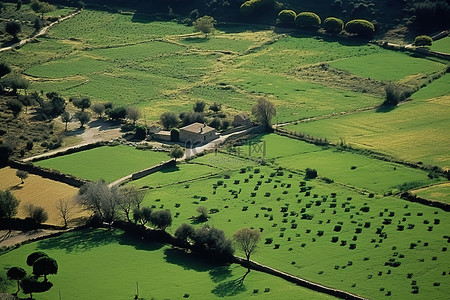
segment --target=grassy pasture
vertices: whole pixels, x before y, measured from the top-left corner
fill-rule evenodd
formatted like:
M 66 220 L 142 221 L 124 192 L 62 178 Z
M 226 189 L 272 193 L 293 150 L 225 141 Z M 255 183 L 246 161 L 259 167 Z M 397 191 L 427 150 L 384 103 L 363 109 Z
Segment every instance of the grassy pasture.
M 242 147 L 241 154 L 247 157 L 259 157 L 262 153 L 255 152 L 249 153 L 259 148 L 254 143 L 265 144 L 267 159 L 284 168 L 303 171 L 307 168 L 315 168 L 318 172 L 319 176 L 330 178 L 337 182 L 383 194 L 385 192 L 396 189 L 396 187 L 408 182 L 414 182 L 418 185 L 427 185 L 434 182 L 427 177 L 427 172 L 405 167 L 401 165 L 374 159 L 364 155 L 320 147 L 301 141 L 284 137 L 274 134 L 270 134 L 257 137 Z
M 431 50 L 440 52 L 449 53 L 450 53 L 450 37 L 446 37 L 433 42 L 432 46 L 430 48 Z
M 332 67 L 349 71 L 352 73 L 361 77 L 368 77 L 379 80 L 388 81 L 396 81 L 412 75 L 425 74 L 430 74 L 447 68 L 444 64 L 439 63 L 420 58 L 415 58 L 403 53 L 391 51 L 384 51 L 382 52 L 363 56 L 353 57 L 335 61 L 330 64 Z
M 418 196 L 429 200 L 445 202 L 450 203 L 450 183 L 443 183 L 441 184 L 419 189 L 411 191 Z
M 236 280 L 243 276 L 246 270 L 238 265 L 220 266 L 160 244 L 144 242 L 125 234 L 118 230 L 99 230 L 75 231 L 61 236 L 25 245 L 0 257 L 0 265 L 2 269 L 13 266 L 20 266 L 29 272 L 30 268 L 25 263 L 27 255 L 35 251 L 43 251 L 57 260 L 59 267 L 58 274 L 48 277 L 54 285 L 50 291 L 34 295 L 39 299 L 56 299 L 60 295 L 65 299 L 132 299 L 136 292 L 136 281 L 139 286 L 139 296 L 148 299 L 183 299 L 186 293 L 190 299 L 241 299 L 253 296 L 263 299 L 273 299 L 274 295 L 286 299 L 300 297 L 310 299 L 332 299 L 332 297 L 300 287 L 273 276 L 253 271 L 246 278 L 242 287 L 236 286 Z M 8 291 L 13 292 L 15 287 L 13 283 Z
M 224 230 L 230 237 L 237 228 L 245 227 L 259 228 L 262 232 L 262 239 L 253 257 L 257 261 L 284 271 L 324 284 L 376 299 L 388 294 L 397 299 L 429 297 L 435 299 L 445 299 L 450 278 L 446 267 L 450 262 L 444 248 L 448 247 L 448 231 L 450 227 L 447 213 L 441 210 L 391 197 L 371 198 L 333 184 L 322 184 L 316 181 L 304 181 L 303 177 L 286 171 L 277 174 L 271 167 L 248 165 L 244 173 L 239 170 L 228 174 L 230 179 L 223 176 L 150 190 L 144 201 L 144 205 L 153 205 L 155 209 L 170 209 L 175 218 L 169 231 L 173 232 L 183 222 L 203 226 L 195 220 L 197 206 L 202 206 L 219 211 L 210 214 L 210 219 L 205 223 Z M 419 286 L 419 295 L 412 294 L 413 286 Z M 332 242 L 334 236 L 338 241 Z
M 43 207 L 48 214 L 47 224 L 63 225 L 62 219 L 60 217 L 56 208 L 58 201 L 62 199 L 72 199 L 77 193 L 79 190 L 71 186 L 35 175 L 29 174 L 29 175 L 22 185 L 20 180 L 15 174 L 17 170 L 7 167 L 0 169 L 0 189 L 3 190 L 10 189 L 11 191 L 20 201 L 19 209 L 17 217 L 22 218 L 28 217 L 25 209 L 25 205 L 30 204 Z M 82 212 L 81 206 L 76 206 L 70 219 L 86 216 L 86 213 Z
M 119 145 L 113 147 L 105 146 L 54 158 L 35 162 L 36 165 L 56 170 L 93 181 L 103 179 L 107 182 L 111 182 L 122 177 L 143 169 L 159 164 L 160 162 L 169 160 L 167 153 L 163 152 L 137 150 L 127 146 Z
M 450 112 L 449 104 L 450 102 L 448 81 L 450 77 L 447 74 L 420 90 L 412 96 L 413 101 L 400 106 L 389 112 L 383 112 L 369 111 L 310 122 L 286 126 L 289 130 L 306 133 L 316 137 L 325 138 L 337 143 L 342 138 L 348 143 L 364 148 L 380 151 L 399 158 L 415 162 L 421 161 L 425 164 L 436 165 L 446 168 L 450 167 L 450 158 L 448 154 L 448 136 L 447 129 L 449 125 L 448 116 Z

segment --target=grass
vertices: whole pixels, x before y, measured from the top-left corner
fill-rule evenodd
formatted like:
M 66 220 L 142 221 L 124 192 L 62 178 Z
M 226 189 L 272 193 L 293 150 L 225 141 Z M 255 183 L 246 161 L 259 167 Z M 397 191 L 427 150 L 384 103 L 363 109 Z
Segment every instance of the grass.
M 364 56 L 348 58 L 330 63 L 332 67 L 349 71 L 352 73 L 361 77 L 367 77 L 378 80 L 389 81 L 397 81 L 412 75 L 424 74 L 428 74 L 440 71 L 447 67 L 443 64 L 420 58 L 415 58 L 406 54 L 390 51 L 382 51 L 384 52 Z
M 382 194 L 391 190 L 395 191 L 397 186 L 409 182 L 415 182 L 420 185 L 426 185 L 434 182 L 428 178 L 426 172 L 410 168 L 404 166 L 375 159 L 364 155 L 316 146 L 305 142 L 276 135 L 277 134 L 268 134 L 249 141 L 249 145 L 244 146 L 241 152 L 244 156 L 248 157 L 261 156 L 261 153 L 255 152 L 249 154 L 249 151 L 257 150 L 261 149 L 255 143 L 264 144 L 266 151 L 265 158 L 284 168 L 295 170 L 303 171 L 307 168 L 315 168 L 318 172 L 319 176 L 328 178 L 341 183 Z
M 422 198 L 429 199 L 427 200 L 439 201 L 443 202 L 450 203 L 450 184 L 448 183 L 443 183 L 441 184 L 432 186 L 412 191 L 413 193 Z
M 334 142 L 338 142 L 342 139 L 347 143 L 355 146 L 383 152 L 398 158 L 414 162 L 420 162 L 431 165 L 435 165 L 445 168 L 450 167 L 450 159 L 447 154 L 447 130 L 449 123 L 447 116 L 450 112 L 449 108 L 448 83 L 449 75 L 447 74 L 419 91 L 412 96 L 413 101 L 407 103 L 387 112 L 370 111 L 340 116 L 311 122 L 295 124 L 285 127 L 289 130 L 306 133 L 319 138 L 327 138 Z
M 252 258 L 257 261 L 298 276 L 370 298 L 380 298 L 389 293 L 395 298 L 416 297 L 426 297 L 444 300 L 447 296 L 446 286 L 450 283 L 445 266 L 450 263 L 448 255 L 442 249 L 447 247 L 449 220 L 445 211 L 391 197 L 380 197 L 370 198 L 334 184 L 322 184 L 314 180 L 304 181 L 303 177 L 285 170 L 277 175 L 271 167 L 248 165 L 244 174 L 240 170 L 213 178 L 192 182 L 187 186 L 183 184 L 164 187 L 148 191 L 143 205 L 153 205 L 155 209 L 170 209 L 174 218 L 173 224 L 169 231 L 173 232 L 183 222 L 201 225 L 194 222 L 197 206 L 203 206 L 217 210 L 206 223 L 224 230 L 229 237 L 240 227 L 252 227 L 262 230 L 261 243 Z M 419 287 L 419 295 L 411 294 L 413 279 Z M 397 268 L 389 265 L 394 262 L 401 262 Z M 338 242 L 332 243 L 332 237 L 338 237 Z M 343 228 L 339 231 L 334 230 L 338 224 Z M 313 219 L 301 218 L 305 214 Z M 355 244 L 355 249 L 350 249 L 350 244 Z M 273 241 L 266 243 L 266 238 Z M 411 248 L 411 243 L 418 245 Z M 244 255 L 238 250 L 237 255 Z
M 434 51 L 442 52 L 446 53 L 450 53 L 450 37 L 446 37 L 433 42 L 433 43 L 430 49 Z
M 58 201 L 62 199 L 72 199 L 77 193 L 79 190 L 71 186 L 35 175 L 29 174 L 22 185 L 20 179 L 15 175 L 17 170 L 7 167 L 4 168 L 0 169 L 0 176 L 2 179 L 0 182 L 0 189 L 5 190 L 9 189 L 20 202 L 17 217 L 24 218 L 28 216 L 25 207 L 27 204 L 31 204 L 43 207 L 48 214 L 47 224 L 59 225 L 63 225 L 62 220 L 56 208 Z M 81 206 L 75 206 L 70 219 L 74 219 L 78 217 L 86 216 L 87 214 L 81 211 Z
M 105 146 L 63 156 L 48 159 L 36 162 L 35 165 L 58 170 L 62 172 L 93 181 L 103 179 L 108 183 L 132 173 L 158 164 L 162 161 L 167 161 L 169 158 L 166 152 L 161 152 L 137 150 L 128 146 L 121 145 L 112 147 Z
M 60 297 L 67 299 L 103 299 L 132 299 L 136 292 L 136 284 L 139 288 L 139 297 L 146 299 L 183 299 L 187 293 L 190 299 L 221 299 L 225 297 L 232 299 L 240 299 L 255 296 L 262 299 L 273 299 L 274 295 L 287 299 L 302 297 L 310 299 L 328 299 L 332 297 L 300 287 L 273 276 L 253 271 L 246 278 L 242 286 L 236 285 L 236 280 L 243 276 L 246 270 L 236 265 L 221 266 L 187 254 L 181 251 L 160 244 L 145 242 L 125 234 L 118 230 L 98 230 L 85 230 L 68 233 L 61 236 L 25 245 L 0 257 L 0 264 L 2 269 L 13 266 L 20 266 L 30 272 L 30 268 L 25 263 L 27 255 L 35 251 L 43 251 L 57 260 L 59 267 L 58 274 L 49 276 L 49 280 L 55 285 L 49 292 L 35 294 L 40 299 L 54 299 Z M 13 283 L 8 291 L 13 292 L 15 287 Z M 86 272 L 87 267 L 90 271 Z

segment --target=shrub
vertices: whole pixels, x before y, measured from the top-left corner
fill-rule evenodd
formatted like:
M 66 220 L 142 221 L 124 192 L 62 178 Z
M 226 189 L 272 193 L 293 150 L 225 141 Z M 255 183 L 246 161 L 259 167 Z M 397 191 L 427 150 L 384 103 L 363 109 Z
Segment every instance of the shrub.
M 106 113 L 111 119 L 115 120 L 124 119 L 126 116 L 127 112 L 125 107 L 115 107 L 117 108 L 108 109 L 106 112 Z
M 313 179 L 317 177 L 317 175 L 318 177 L 317 170 L 309 168 L 306 168 L 305 173 L 306 171 L 306 178 L 309 179 Z
M 135 131 L 135 138 L 139 140 L 142 140 L 146 138 L 147 134 L 147 130 L 146 126 L 142 125 L 137 125 Z
M 325 19 L 323 23 L 323 27 L 327 33 L 338 33 L 342 31 L 344 27 L 344 23 L 341 19 L 333 17 L 329 17 Z
M 160 117 L 160 122 L 163 126 L 165 130 L 168 130 L 178 125 L 180 121 L 178 117 L 175 113 L 171 112 L 164 112 Z
M 7 102 L 7 106 L 9 110 L 11 110 L 15 118 L 16 117 L 17 117 L 20 112 L 22 111 L 23 105 L 19 100 L 15 99 L 8 99 Z
M 417 36 L 414 41 L 414 44 L 417 46 L 431 46 L 433 41 L 432 38 L 426 35 L 420 35 L 422 36 Z
M 150 217 L 150 221 L 153 225 L 162 230 L 164 230 L 172 224 L 172 217 L 170 211 L 166 210 L 159 210 L 161 211 L 156 211 L 151 213 Z
M 375 30 L 375 29 L 374 25 L 370 22 L 366 20 L 362 19 L 356 19 L 350 21 L 345 25 L 345 29 L 348 33 L 353 34 L 355 34 L 362 37 L 370 37 L 374 34 Z
M 35 223 L 40 224 L 46 222 L 48 218 L 48 215 L 46 211 L 42 207 L 38 206 L 34 206 L 33 204 L 30 204 L 25 207 L 25 208 L 28 213 L 28 217 L 32 219 Z
M 280 24 L 292 25 L 295 24 L 296 13 L 292 10 L 282 10 L 278 15 L 278 19 Z
M 316 14 L 312 12 L 302 12 L 297 15 L 295 19 L 295 23 L 298 27 L 303 28 L 315 28 L 320 26 L 321 22 L 321 21 L 320 17 Z

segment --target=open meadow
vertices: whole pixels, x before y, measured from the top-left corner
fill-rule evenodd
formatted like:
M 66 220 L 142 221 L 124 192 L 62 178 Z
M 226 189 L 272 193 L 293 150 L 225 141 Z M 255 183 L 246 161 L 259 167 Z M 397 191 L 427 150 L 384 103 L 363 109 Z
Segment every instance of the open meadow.
M 27 204 L 30 204 L 43 207 L 48 214 L 48 220 L 44 223 L 55 225 L 63 225 L 63 221 L 59 214 L 57 207 L 59 200 L 72 200 L 79 190 L 71 186 L 35 175 L 31 174 L 24 180 L 24 184 L 21 184 L 21 180 L 15 175 L 17 170 L 7 167 L 0 169 L 0 190 L 5 190 L 9 189 L 16 198 L 20 200 L 20 202 L 17 217 L 22 218 L 29 217 L 25 208 Z M 89 216 L 90 213 L 83 211 L 81 206 L 75 205 L 70 218 L 73 219 Z
M 26 257 L 34 251 L 43 251 L 57 260 L 59 267 L 58 274 L 49 276 L 49 280 L 55 285 L 50 291 L 40 294 L 32 294 L 37 299 L 54 299 L 60 297 L 64 299 L 132 299 L 136 293 L 136 284 L 139 289 L 139 297 L 146 299 L 224 299 L 240 299 L 254 297 L 261 299 L 272 299 L 276 296 L 286 299 L 291 299 L 299 297 L 307 299 L 335 299 L 330 296 L 303 288 L 273 276 L 254 271 L 247 276 L 242 286 L 238 285 L 238 281 L 245 273 L 246 269 L 238 265 L 219 265 L 185 253 L 179 250 L 161 244 L 145 242 L 125 234 L 119 230 L 106 230 L 101 229 L 76 231 L 56 237 L 25 245 L 13 251 L 0 256 L 0 265 L 1 269 L 13 266 L 19 266 L 30 272 L 30 268 L 26 264 Z M 15 291 L 16 287 L 13 283 L 9 289 L 10 293 Z M 26 296 L 21 293 L 20 297 Z
M 143 204 L 150 205 L 156 209 L 170 209 L 174 218 L 173 224 L 169 231 L 174 232 L 176 228 L 184 222 L 199 226 L 206 224 L 224 230 L 229 237 L 240 227 L 251 227 L 259 229 L 262 235 L 259 247 L 252 257 L 256 261 L 307 279 L 371 298 L 380 298 L 388 294 L 397 299 L 408 297 L 430 297 L 434 299 L 446 299 L 446 287 L 450 282 L 447 266 L 450 262 L 447 254 L 449 223 L 447 213 L 439 209 L 408 202 L 397 198 L 363 195 L 335 184 L 326 184 L 313 180 L 304 180 L 304 176 L 284 170 L 277 170 L 270 167 L 257 165 L 249 160 L 243 163 L 236 161 L 237 171 L 227 171 L 213 178 L 193 181 L 149 190 Z M 196 219 L 198 206 L 205 206 L 210 212 L 209 221 L 202 223 Z M 213 153 L 200 158 L 214 162 Z M 176 177 L 176 173 L 168 173 L 160 176 Z M 412 293 L 417 287 L 419 294 Z
M 440 184 L 427 187 L 421 189 L 413 190 L 412 193 L 420 197 L 430 200 L 435 201 L 439 201 L 443 202 L 450 203 L 450 183 L 444 183 Z
M 133 148 L 129 146 L 121 145 L 115 146 L 105 146 L 92 149 L 67 155 L 52 158 L 35 162 L 34 164 L 46 168 L 58 170 L 63 173 L 70 174 L 75 176 L 93 181 L 103 179 L 107 182 L 111 182 L 134 172 L 148 168 L 170 159 L 168 153 L 155 151 L 139 150 Z

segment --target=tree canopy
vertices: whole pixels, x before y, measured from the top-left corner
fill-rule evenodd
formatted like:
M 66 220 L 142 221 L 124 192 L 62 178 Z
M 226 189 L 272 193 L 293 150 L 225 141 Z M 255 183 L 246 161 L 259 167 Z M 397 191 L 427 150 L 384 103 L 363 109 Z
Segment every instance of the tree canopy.
M 255 105 L 252 109 L 252 113 L 260 125 L 262 125 L 268 129 L 271 127 L 271 122 L 272 118 L 276 115 L 276 110 L 274 104 L 264 97 L 260 97 Z
M 213 33 L 215 30 L 214 26 L 218 23 L 217 22 L 213 17 L 205 15 L 205 16 L 199 18 L 193 22 L 194 27 L 195 31 L 199 31 L 203 33 L 207 36 L 209 34 Z
M 241 228 L 234 233 L 233 238 L 235 242 L 244 253 L 248 261 L 250 260 L 250 256 L 254 251 L 255 250 L 260 239 L 260 233 L 259 231 L 255 229 L 245 228 Z

